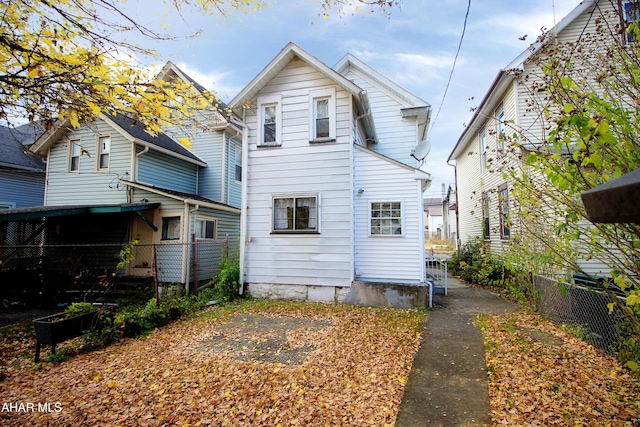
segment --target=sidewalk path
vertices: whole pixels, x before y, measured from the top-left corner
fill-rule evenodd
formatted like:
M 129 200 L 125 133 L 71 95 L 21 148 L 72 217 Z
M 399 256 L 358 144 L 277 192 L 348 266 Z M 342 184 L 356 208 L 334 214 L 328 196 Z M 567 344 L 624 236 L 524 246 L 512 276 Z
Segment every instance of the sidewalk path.
M 484 345 L 480 330 L 473 325 L 474 315 L 479 314 L 502 314 L 517 310 L 516 306 L 495 294 L 486 290 L 468 287 L 449 275 L 449 285 L 448 296 L 434 295 L 434 308 L 430 311 L 423 328 L 421 345 L 415 357 L 396 421 L 396 427 L 459 426 L 487 426 L 491 425 Z

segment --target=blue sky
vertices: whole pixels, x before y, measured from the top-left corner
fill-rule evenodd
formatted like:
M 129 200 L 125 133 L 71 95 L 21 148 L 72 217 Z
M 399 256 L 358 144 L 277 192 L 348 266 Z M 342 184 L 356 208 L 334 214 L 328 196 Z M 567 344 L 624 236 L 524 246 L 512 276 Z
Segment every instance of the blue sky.
M 201 37 L 188 39 L 183 37 L 154 46 L 159 53 L 158 66 L 170 59 L 197 81 L 220 96 L 223 101 L 229 101 L 291 40 L 329 66 L 333 66 L 349 52 L 433 106 L 432 125 L 429 136 L 432 148 L 423 168 L 432 174 L 433 182 L 426 195 L 432 197 L 439 196 L 442 183 L 454 185 L 454 169 L 446 164 L 447 157 L 472 116 L 471 108 L 478 105 L 498 72 L 532 43 L 541 32 L 541 27 L 551 28 L 557 22 L 579 4 L 580 0 L 472 0 L 465 36 L 448 92 L 437 120 L 433 122 L 442 100 L 462 31 L 468 0 L 404 0 L 400 9 L 394 8 L 389 15 L 361 13 L 338 15 L 335 11 L 327 20 L 317 15 L 322 11 L 319 3 L 305 0 L 280 0 L 272 7 L 248 16 L 237 15 L 226 23 L 216 17 L 185 14 L 181 17 L 174 13 L 166 18 L 167 32 L 180 36 L 202 29 Z M 159 19 L 153 11 L 164 12 L 155 0 L 128 3 L 132 14 L 142 22 L 153 25 Z M 518 40 L 526 34 L 526 41 Z M 148 46 L 141 39 L 138 44 Z

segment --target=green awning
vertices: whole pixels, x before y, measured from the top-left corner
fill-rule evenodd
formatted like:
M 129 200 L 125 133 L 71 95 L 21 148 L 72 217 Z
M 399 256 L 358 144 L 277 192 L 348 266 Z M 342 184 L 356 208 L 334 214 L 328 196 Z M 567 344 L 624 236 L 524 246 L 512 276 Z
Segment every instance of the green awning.
M 41 206 L 0 210 L 0 223 L 4 222 L 30 220 L 66 216 L 90 214 L 120 213 L 131 212 L 138 212 L 159 207 L 161 203 L 128 203 L 124 204 L 102 205 L 76 205 L 54 206 Z

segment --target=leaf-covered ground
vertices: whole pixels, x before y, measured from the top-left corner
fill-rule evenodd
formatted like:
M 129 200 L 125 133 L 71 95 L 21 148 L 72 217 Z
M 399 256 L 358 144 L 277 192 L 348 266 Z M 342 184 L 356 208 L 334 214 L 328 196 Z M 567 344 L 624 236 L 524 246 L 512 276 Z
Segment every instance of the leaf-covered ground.
M 419 311 L 371 309 L 343 306 L 255 300 L 225 307 L 214 307 L 191 319 L 181 321 L 154 332 L 149 337 L 125 340 L 100 351 L 78 355 L 60 364 L 45 363 L 40 370 L 26 357 L 33 358 L 28 337 L 15 337 L 0 343 L 1 358 L 0 404 L 24 405 L 10 412 L 0 410 L 0 425 L 17 426 L 29 425 L 194 426 L 200 425 L 261 426 L 393 425 L 413 358 L 419 342 L 419 335 L 425 314 Z M 17 354 L 9 357 L 9 350 Z
M 518 313 L 499 316 L 480 316 L 476 322 L 483 332 L 485 344 L 493 425 L 570 426 L 640 426 L 640 383 L 621 367 L 617 360 L 557 327 L 535 314 Z

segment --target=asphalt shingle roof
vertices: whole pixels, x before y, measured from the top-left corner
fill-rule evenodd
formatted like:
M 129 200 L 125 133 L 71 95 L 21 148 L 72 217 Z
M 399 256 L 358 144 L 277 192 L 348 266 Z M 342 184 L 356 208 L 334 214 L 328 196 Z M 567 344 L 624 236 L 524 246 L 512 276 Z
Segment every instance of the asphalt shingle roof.
M 38 136 L 45 131 L 38 123 L 29 123 L 24 125 L 13 128 L 0 126 L 0 164 L 13 165 L 20 167 L 24 167 L 45 171 L 45 164 L 42 159 L 32 154 L 28 150 L 28 146 L 34 143 Z

